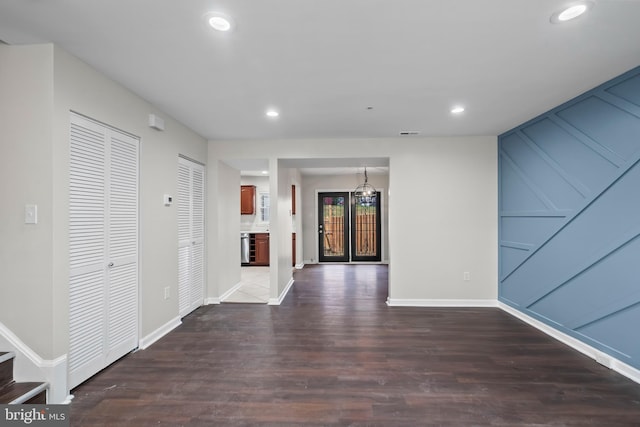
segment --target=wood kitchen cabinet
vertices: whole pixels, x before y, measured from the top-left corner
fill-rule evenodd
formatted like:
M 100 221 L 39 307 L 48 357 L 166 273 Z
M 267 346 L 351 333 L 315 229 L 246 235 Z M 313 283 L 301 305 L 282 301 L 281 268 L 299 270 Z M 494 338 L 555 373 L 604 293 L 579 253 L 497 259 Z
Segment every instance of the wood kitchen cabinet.
M 252 260 L 251 265 L 262 266 L 268 266 L 270 262 L 269 233 L 257 233 L 252 235 L 253 239 L 254 249 L 254 257 Z
M 241 215 L 254 215 L 255 213 L 256 187 L 252 185 L 241 185 Z

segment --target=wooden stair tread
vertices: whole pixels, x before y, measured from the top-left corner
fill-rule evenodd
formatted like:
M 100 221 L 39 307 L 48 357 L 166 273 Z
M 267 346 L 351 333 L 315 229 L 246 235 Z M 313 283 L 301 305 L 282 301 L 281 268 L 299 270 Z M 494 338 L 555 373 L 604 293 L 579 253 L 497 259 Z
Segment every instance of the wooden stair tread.
M 47 383 L 33 382 L 13 382 L 0 389 L 0 404 L 18 404 L 23 403 L 42 393 L 47 389 L 48 385 Z
M 0 389 L 1 389 L 13 382 L 13 360 L 16 355 L 12 352 L 0 352 Z

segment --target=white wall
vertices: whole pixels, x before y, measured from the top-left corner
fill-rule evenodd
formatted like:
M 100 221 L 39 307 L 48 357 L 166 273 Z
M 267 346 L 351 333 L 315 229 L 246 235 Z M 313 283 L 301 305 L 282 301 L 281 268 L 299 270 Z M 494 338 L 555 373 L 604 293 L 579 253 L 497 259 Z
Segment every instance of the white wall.
M 302 181 L 301 202 L 303 207 L 302 224 L 302 229 L 304 236 L 303 254 L 305 263 L 313 263 L 318 262 L 319 246 L 317 229 L 318 217 L 317 191 L 352 191 L 360 184 L 364 183 L 364 175 L 361 168 L 357 175 L 354 167 L 354 174 L 350 175 L 302 175 Z M 388 174 L 374 174 L 368 173 L 368 182 L 381 192 L 382 248 L 382 261 L 388 261 L 389 250 L 388 245 L 388 195 L 389 179 Z
M 53 198 L 52 175 L 53 171 L 52 154 L 53 64 L 53 47 L 48 45 L 16 47 L 0 44 L 0 182 L 2 198 L 0 205 L 0 269 L 2 273 L 0 288 L 0 321 L 44 359 L 53 359 L 52 331 L 53 309 L 51 302 L 54 296 L 52 284 L 53 266 Z M 38 224 L 24 224 L 24 204 L 38 204 Z
M 303 183 L 302 176 L 299 169 L 291 169 L 290 177 L 292 181 L 292 185 L 295 185 L 295 197 L 296 211 L 295 215 L 292 215 L 292 230 L 296 235 L 296 246 L 294 249 L 296 256 L 296 267 L 300 267 L 304 264 L 303 253 L 303 246 L 305 241 L 304 236 L 305 234 L 303 230 L 303 219 L 305 210 L 302 204 L 302 191 Z
M 56 46 L 50 45 L 26 46 L 8 46 L 0 44 L 0 110 L 2 118 L 0 156 L 4 196 L 0 211 L 2 238 L 0 261 L 3 273 L 0 303 L 0 321 L 27 346 L 46 362 L 64 357 L 68 350 L 68 205 L 69 125 L 72 110 L 140 137 L 140 234 L 141 338 L 176 320 L 178 315 L 177 294 L 177 219 L 176 206 L 164 207 L 162 194 L 176 194 L 178 154 L 183 154 L 201 162 L 206 163 L 207 143 L 204 139 L 150 104 Z M 28 203 L 38 204 L 38 225 L 24 225 L 24 205 Z M 154 113 L 165 119 L 166 131 L 159 132 L 148 127 L 148 113 Z M 164 299 L 164 286 L 170 287 L 172 298 Z M 60 388 L 55 384 L 56 397 Z
M 217 159 L 211 147 L 209 151 L 208 184 L 207 238 L 209 249 L 208 255 L 207 298 L 210 303 L 218 303 L 220 297 L 240 282 L 240 172 Z
M 497 142 L 495 137 L 437 138 L 398 143 L 390 160 L 390 247 L 392 267 L 390 271 L 390 299 L 395 300 L 495 300 L 497 296 Z M 470 272 L 470 281 L 463 281 L 463 272 Z
M 277 183 L 271 180 L 272 186 L 277 188 L 276 195 L 272 196 L 272 200 L 276 201 L 277 206 L 272 217 L 272 223 L 277 227 L 271 227 L 270 238 L 270 252 L 271 278 L 270 297 L 273 299 L 278 299 L 282 296 L 286 289 L 287 285 L 291 282 L 293 273 L 292 260 L 292 241 L 293 223 L 294 219 L 291 212 L 291 185 L 295 183 L 295 171 L 289 168 L 282 167 L 276 162 L 272 162 L 271 166 L 277 168 Z M 274 272 L 273 266 L 277 267 Z
M 270 166 L 279 159 L 359 157 L 364 152 L 367 156 L 388 157 L 390 162 L 389 183 L 389 245 L 390 275 L 389 294 L 392 303 L 421 305 L 434 304 L 455 300 L 463 304 L 496 300 L 497 294 L 497 137 L 487 137 L 411 138 L 336 140 L 210 141 L 210 162 L 215 159 L 234 159 L 246 157 L 270 159 Z M 464 271 L 470 273 L 471 281 L 463 281 Z M 275 184 L 279 191 L 284 191 L 284 187 L 280 188 L 276 179 Z M 310 236 L 302 236 L 305 241 Z

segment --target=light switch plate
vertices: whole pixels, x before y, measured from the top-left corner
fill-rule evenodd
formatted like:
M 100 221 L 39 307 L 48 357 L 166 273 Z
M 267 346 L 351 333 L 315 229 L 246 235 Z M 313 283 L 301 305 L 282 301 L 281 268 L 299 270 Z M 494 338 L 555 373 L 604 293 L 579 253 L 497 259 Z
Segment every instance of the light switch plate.
M 26 205 L 25 206 L 25 224 L 37 224 L 37 205 L 28 204 Z

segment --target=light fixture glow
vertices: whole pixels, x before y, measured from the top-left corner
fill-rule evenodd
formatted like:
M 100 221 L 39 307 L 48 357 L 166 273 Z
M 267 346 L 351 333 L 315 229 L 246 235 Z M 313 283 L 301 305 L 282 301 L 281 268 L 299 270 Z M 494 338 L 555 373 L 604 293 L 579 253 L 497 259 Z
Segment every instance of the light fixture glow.
M 593 1 L 587 0 L 571 4 L 561 10 L 558 11 L 551 16 L 550 21 L 553 23 L 561 23 L 569 21 L 579 17 L 593 7 Z
M 231 27 L 230 22 L 224 18 L 218 16 L 214 16 L 209 19 L 209 25 L 213 28 L 219 31 L 228 31 Z
M 377 191 L 374 186 L 368 183 L 368 179 L 367 170 L 365 166 L 364 171 L 364 183 L 358 185 L 354 191 L 354 196 L 356 205 L 363 207 L 375 206 L 376 202 L 376 195 Z
M 265 175 L 268 174 L 268 171 L 265 170 L 264 169 L 261 173 Z
M 270 110 L 266 112 L 266 115 L 269 117 L 274 118 L 279 116 L 279 112 L 278 112 L 274 110 Z
M 460 106 L 456 106 L 449 111 L 454 114 L 459 114 L 465 111 L 465 108 Z
M 585 12 L 587 8 L 583 3 L 579 5 L 572 6 L 562 11 L 558 16 L 558 21 L 567 21 L 575 18 L 579 16 Z
M 233 29 L 234 25 L 233 19 L 227 15 L 219 12 L 210 12 L 204 15 L 205 20 L 210 27 L 218 31 L 223 32 L 228 32 Z

